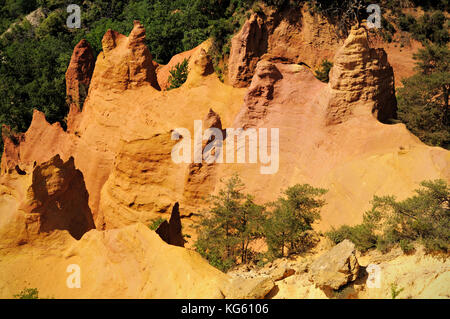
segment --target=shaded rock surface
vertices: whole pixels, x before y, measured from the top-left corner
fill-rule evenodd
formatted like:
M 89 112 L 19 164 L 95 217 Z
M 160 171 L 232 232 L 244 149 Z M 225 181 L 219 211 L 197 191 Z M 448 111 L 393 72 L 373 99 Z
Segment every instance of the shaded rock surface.
M 186 299 L 197 298 L 223 298 L 228 277 L 210 265 L 196 252 L 166 244 L 157 234 L 144 225 L 136 224 L 117 229 L 104 231 L 92 230 L 87 233 L 78 242 L 65 231 L 57 231 L 46 237 L 36 241 L 31 245 L 25 245 L 13 250 L 0 250 L 0 298 L 10 298 L 27 287 L 38 288 L 40 297 L 67 298 L 178 298 Z M 68 265 L 79 265 L 81 272 L 81 288 L 71 289 L 67 287 Z
M 167 243 L 175 246 L 184 247 L 185 241 L 183 237 L 182 231 L 182 227 L 179 209 L 179 204 L 175 203 L 174 207 L 173 205 L 171 216 L 169 222 L 165 221 L 160 225 L 156 231 L 157 234 Z
M 69 106 L 69 112 L 67 122 L 68 131 L 73 131 L 76 124 L 76 118 L 81 111 L 84 101 L 87 97 L 90 83 L 94 69 L 95 63 L 94 53 L 89 43 L 83 39 L 75 46 L 69 66 L 66 72 L 66 89 L 67 103 Z
M 382 48 L 376 49 L 369 47 L 367 33 L 364 28 L 353 28 L 350 33 L 349 37 L 345 40 L 344 44 L 338 51 L 334 59 L 334 64 L 330 72 L 330 79 L 329 83 L 330 93 L 330 99 L 327 106 L 327 124 L 333 124 L 342 123 L 352 116 L 372 114 L 379 120 L 383 122 L 396 118 L 397 104 L 395 94 L 393 69 L 388 62 L 386 53 Z
M 32 172 L 28 173 L 24 172 L 16 174 L 5 175 L 1 177 L 2 188 L 0 206 L 3 213 L 0 228 L 0 243 L 2 247 L 10 247 L 18 244 L 22 245 L 37 238 L 41 234 L 48 234 L 56 230 L 67 230 L 75 239 L 79 239 L 88 231 L 95 227 L 91 211 L 88 204 L 88 193 L 86 189 L 82 173 L 75 168 L 73 157 L 65 162 L 57 155 L 50 160 L 33 168 Z
M 268 31 L 262 17 L 255 13 L 245 23 L 240 31 L 232 39 L 231 50 L 229 62 L 229 80 L 232 85 L 236 87 L 244 87 L 248 85 L 254 73 L 259 58 L 267 51 L 268 39 Z

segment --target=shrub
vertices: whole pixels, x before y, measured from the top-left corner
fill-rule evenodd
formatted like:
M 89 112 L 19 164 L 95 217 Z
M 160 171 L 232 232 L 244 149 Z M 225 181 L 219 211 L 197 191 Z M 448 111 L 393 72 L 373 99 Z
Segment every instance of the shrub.
M 446 148 L 450 148 L 450 115 L 448 103 L 449 103 L 450 76 L 450 51 L 446 46 L 428 45 L 423 49 L 419 49 L 418 53 L 414 55 L 417 66 L 417 73 L 408 79 L 403 80 L 403 87 L 398 90 L 398 116 L 401 121 L 405 123 L 408 129 L 426 143 L 435 146 L 440 146 Z
M 228 180 L 223 182 L 225 187 L 220 190 L 218 195 L 211 195 L 208 200 L 211 206 L 205 218 L 201 221 L 199 235 L 196 245 L 198 251 L 203 256 L 212 264 L 222 270 L 227 270 L 237 262 L 239 258 L 242 263 L 247 263 L 251 258 L 252 253 L 248 247 L 251 241 L 261 236 L 260 226 L 262 222 L 264 208 L 254 203 L 252 197 L 242 192 L 244 185 L 238 175 L 234 175 Z
M 323 82 L 329 83 L 329 73 L 333 65 L 334 64 L 326 59 L 322 60 L 322 61 L 319 69 L 315 71 L 315 74 L 316 78 Z
M 151 230 L 156 231 L 161 224 L 167 220 L 160 217 L 158 218 L 153 220 L 151 224 L 148 226 Z
M 188 75 L 188 61 L 189 60 L 185 59 L 181 63 L 177 63 L 175 67 L 170 70 L 170 75 L 168 80 L 170 84 L 168 90 L 174 89 L 180 87 L 181 87 L 182 84 L 186 82 Z
M 14 299 L 39 299 L 39 293 L 37 288 L 25 288 L 18 294 L 13 295 Z
M 356 244 L 358 249 L 365 250 L 376 246 L 379 250 L 386 250 L 397 244 L 407 253 L 413 250 L 413 242 L 419 242 L 429 251 L 441 251 L 448 252 L 449 247 L 450 229 L 450 187 L 445 181 L 441 180 L 425 181 L 421 183 L 421 188 L 415 190 L 415 195 L 402 201 L 397 201 L 394 196 L 374 197 L 371 210 L 365 213 L 363 223 L 355 227 L 343 226 L 337 230 L 332 230 L 326 234 L 335 244 L 347 238 Z
M 305 232 L 312 229 L 312 225 L 316 220 L 320 219 L 320 209 L 325 205 L 325 201 L 321 197 L 327 192 L 325 189 L 315 188 L 306 184 L 303 185 L 297 184 L 284 191 L 282 196 L 275 202 L 268 204 L 272 209 L 269 213 L 264 225 L 264 233 L 269 249 L 269 253 L 274 257 L 284 257 L 285 248 L 288 248 L 288 254 L 294 253 L 299 251 L 305 243 Z

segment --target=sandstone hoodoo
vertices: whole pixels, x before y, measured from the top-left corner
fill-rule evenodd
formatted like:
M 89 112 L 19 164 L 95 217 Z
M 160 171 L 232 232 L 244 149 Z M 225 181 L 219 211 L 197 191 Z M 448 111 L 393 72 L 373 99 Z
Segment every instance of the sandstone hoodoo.
M 95 60 L 93 51 L 89 43 L 83 39 L 78 43 L 74 49 L 69 66 L 66 72 L 66 87 L 67 103 L 69 106 L 69 112 L 67 120 L 67 130 L 70 131 L 74 130 L 76 118 L 81 111 L 84 101 L 87 97 L 91 79 L 95 64 Z
M 327 124 L 334 124 L 341 123 L 350 117 L 372 113 L 374 117 L 383 122 L 396 118 L 397 104 L 395 96 L 394 79 L 394 75 L 392 67 L 388 64 L 386 52 L 382 49 L 369 48 L 367 33 L 364 28 L 354 28 L 334 58 L 334 64 L 331 70 L 329 86 L 330 90 L 330 98 L 327 108 Z
M 413 69 L 402 65 L 400 56 L 412 62 L 412 48 L 401 50 L 383 42 L 374 44 L 374 30 L 368 30 L 363 23 L 348 30 L 348 36 L 342 37 L 328 18 L 306 5 L 278 8 L 257 2 L 253 8 L 243 7 L 225 20 L 208 21 L 209 28 L 191 30 L 176 32 L 162 28 L 142 11 L 142 21 L 120 21 L 112 26 L 129 27 L 128 37 L 101 24 L 77 31 L 88 37 L 76 44 L 65 73 L 67 129 L 59 122 L 52 123 L 48 105 L 36 105 L 27 132 L 16 132 L 14 125 L 1 119 L 4 148 L 1 160 L 0 185 L 0 297 L 11 298 L 27 287 L 37 287 L 41 297 L 70 298 L 387 298 L 450 298 L 448 253 L 440 251 L 441 260 L 421 250 L 428 233 L 409 223 L 389 229 L 392 238 L 403 230 L 411 232 L 383 251 L 382 219 L 368 218 L 366 212 L 395 214 L 402 199 L 414 206 L 424 193 L 415 192 L 422 181 L 450 182 L 450 151 L 424 144 L 401 123 L 401 99 L 396 99 L 396 83 Z M 71 289 L 66 283 L 70 264 L 81 268 L 81 288 Z M 443 184 L 426 184 L 434 190 L 421 208 L 447 209 L 431 195 L 441 194 Z M 328 84 L 314 73 L 325 58 L 332 62 Z M 378 288 L 372 289 L 367 281 L 370 269 L 381 269 L 384 274 Z M 169 78 L 180 62 L 188 67 L 174 89 Z M 191 11 L 176 8 L 168 19 L 173 22 Z M 167 43 L 157 42 L 162 39 L 177 48 L 177 55 L 167 57 Z M 373 199 L 385 198 L 384 206 L 372 207 Z M 51 23 L 45 19 L 36 32 L 44 32 Z M 219 216 L 220 225 L 210 225 L 212 216 Z M 420 233 L 413 242 L 408 242 L 414 230 Z M 238 175 L 236 185 L 223 183 Z M 123 19 L 132 17 L 134 10 L 127 9 Z M 434 229 L 445 235 L 441 222 Z M 432 241 L 440 249 L 444 241 Z M 59 57 L 68 59 L 70 52 Z
M 2 200 L 1 207 L 8 210 L 8 214 L 3 216 L 0 232 L 0 243 L 5 247 L 13 247 L 18 244 L 23 244 L 35 240 L 42 234 L 49 234 L 56 230 L 67 230 L 75 239 L 79 239 L 88 231 L 95 227 L 91 211 L 88 204 L 88 193 L 86 189 L 82 173 L 75 168 L 73 157 L 65 162 L 57 155 L 48 161 L 34 167 L 31 172 L 12 172 L 1 177 L 4 196 L 9 197 Z

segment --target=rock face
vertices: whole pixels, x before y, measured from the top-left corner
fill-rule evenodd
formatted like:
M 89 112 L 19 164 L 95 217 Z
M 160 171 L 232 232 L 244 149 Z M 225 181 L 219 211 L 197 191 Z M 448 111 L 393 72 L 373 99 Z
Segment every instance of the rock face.
M 336 290 L 350 282 L 354 281 L 357 278 L 359 270 L 359 265 L 355 255 L 355 247 L 353 243 L 347 240 L 340 243 L 314 261 L 310 267 L 311 277 L 316 286 L 322 289 L 331 289 Z
M 78 241 L 73 238 L 65 231 L 55 231 L 49 236 L 39 239 L 33 246 L 24 245 L 14 250 L 0 250 L 0 298 L 11 298 L 26 287 L 37 287 L 40 297 L 65 298 L 176 298 L 188 299 L 193 298 L 223 298 L 228 277 L 210 265 L 196 252 L 166 244 L 157 234 L 144 225 L 139 223 L 118 229 L 105 231 L 91 230 Z M 71 289 L 67 287 L 68 265 L 79 265 L 81 273 L 81 288 Z
M 27 192 L 26 202 L 19 208 L 28 213 L 27 224 L 27 231 L 32 232 L 43 232 L 47 233 L 55 229 L 66 230 L 76 239 L 80 239 L 83 234 L 95 227 L 90 209 L 88 205 L 88 197 L 82 173 L 75 168 L 73 157 L 64 163 L 58 155 L 49 161 L 38 166 L 33 170 L 32 179 L 32 183 Z
M 232 43 L 229 62 L 229 80 L 232 85 L 236 87 L 243 87 L 247 86 L 253 76 L 256 65 L 262 55 L 267 52 L 268 38 L 268 32 L 267 27 L 264 23 L 263 18 L 257 14 L 253 14 L 245 23 L 241 30 L 232 39 Z
M 167 212 L 172 204 L 172 198 L 180 197 L 177 193 L 176 179 L 179 173 L 176 165 L 172 162 L 171 151 L 176 142 L 171 140 L 171 133 L 157 134 L 149 138 L 122 142 L 122 146 L 116 157 L 114 168 L 108 180 L 103 188 L 100 208 L 105 219 L 101 224 L 108 228 L 118 228 L 138 221 L 148 224 L 162 213 Z M 177 189 L 182 189 L 183 185 L 179 185 Z
M 229 82 L 236 87 L 247 87 L 250 83 L 254 74 L 258 61 L 266 54 L 279 61 L 283 61 L 287 63 L 304 63 L 312 68 L 317 68 L 323 59 L 331 59 L 342 42 L 336 31 L 328 22 L 326 18 L 318 14 L 313 14 L 306 4 L 300 10 L 293 9 L 277 11 L 264 7 L 261 13 L 252 15 L 245 23 L 240 31 L 233 37 L 229 60 L 228 73 Z
M 134 27 L 128 37 L 111 30 L 107 31 L 102 40 L 103 51 L 99 55 L 93 77 L 92 84 L 93 88 L 113 89 L 111 90 L 121 91 L 146 85 L 150 85 L 156 89 L 160 90 L 156 75 L 155 68 L 152 62 L 152 56 L 148 48 L 145 43 L 145 29 L 138 21 L 134 21 Z
M 66 88 L 67 102 L 70 107 L 67 122 L 68 132 L 72 131 L 75 126 L 76 118 L 81 111 L 84 101 L 87 96 L 89 87 L 94 69 L 95 64 L 94 53 L 89 43 L 83 39 L 78 43 L 74 49 L 69 66 L 66 72 Z
M 269 277 L 258 277 L 256 278 L 249 278 L 245 279 L 239 278 L 235 278 L 231 279 L 229 285 L 226 290 L 226 295 L 227 299 L 263 299 L 274 289 L 275 285 L 273 280 Z
M 379 120 L 384 122 L 391 118 L 396 118 L 397 105 L 395 95 L 393 68 L 388 64 L 387 56 L 384 50 L 371 48 L 369 46 L 366 29 L 362 28 L 353 28 L 340 50 L 336 54 L 333 67 L 330 73 L 330 79 L 329 83 L 330 91 L 330 99 L 327 108 L 327 124 L 335 124 L 343 122 L 352 116 L 368 114 L 370 112 Z
M 10 198 L 0 204 L 1 206 L 9 208 L 8 214 L 3 216 L 0 232 L 0 243 L 4 246 L 10 246 L 18 243 L 23 244 L 32 240 L 43 233 L 49 233 L 55 230 L 66 230 L 76 239 L 80 239 L 84 233 L 95 227 L 91 211 L 88 205 L 88 195 L 81 172 L 75 168 L 73 157 L 64 163 L 58 155 L 49 161 L 35 167 L 31 173 L 21 172 L 11 175 L 2 176 L 2 184 L 6 186 L 2 193 Z M 15 185 L 14 191 L 7 186 Z
M 165 242 L 171 245 L 182 247 L 184 247 L 185 241 L 183 237 L 182 231 L 182 227 L 179 209 L 179 203 L 175 203 L 174 207 L 173 205 L 171 216 L 169 222 L 165 221 L 159 226 L 156 232 Z
M 129 38 L 109 30 L 103 40 L 104 52 L 98 57 L 87 97 L 74 129 L 65 133 L 59 124 L 50 125 L 43 114 L 36 111 L 28 132 L 17 135 L 5 132 L 0 183 L 0 242 L 5 249 L 0 249 L 0 295 L 9 296 L 23 289 L 26 282 L 47 294 L 64 297 L 228 297 L 232 295 L 219 288 L 221 282 L 229 280 L 191 251 L 165 244 L 147 225 L 155 218 L 170 214 L 173 203 L 180 202 L 179 214 L 184 233 L 195 235 L 195 228 L 191 225 L 207 206 L 202 199 L 224 187 L 219 181 L 238 173 L 258 203 L 276 200 L 279 190 L 298 183 L 306 183 L 329 190 L 317 230 L 327 230 L 331 226 L 360 223 L 374 195 L 394 195 L 405 199 L 421 181 L 440 178 L 450 180 L 450 151 L 424 145 L 402 125 L 385 125 L 377 121 L 393 110 L 382 100 L 391 96 L 385 83 L 391 81 L 389 70 L 381 55 L 364 46 L 358 30 L 340 54 L 329 86 L 317 80 L 309 68 L 275 56 L 261 57 L 252 76 L 249 90 L 223 84 L 212 71 L 206 48 L 190 54 L 188 80 L 182 87 L 168 91 L 158 91 L 153 70 L 163 68 L 153 62 L 143 40 L 143 29 L 137 22 Z M 172 132 L 179 127 L 191 132 L 185 141 L 193 141 L 194 121 L 202 121 L 203 132 L 206 128 L 279 128 L 279 170 L 269 176 L 260 173 L 261 163 L 174 163 L 170 152 L 179 141 L 172 140 Z M 74 197 L 85 199 L 81 178 L 89 195 L 88 202 L 96 228 L 80 236 L 91 225 L 78 220 L 64 224 L 55 213 L 62 210 L 71 216 L 70 208 L 61 202 L 64 198 L 84 214 L 86 206 L 73 204 Z M 293 275 L 291 271 L 274 275 L 280 288 L 286 280 L 300 281 L 302 296 L 325 296 L 322 290 L 313 288 L 305 269 Z M 83 291 L 68 290 L 65 284 L 67 263 L 78 263 L 87 271 L 89 283 Z M 268 281 L 256 281 L 241 290 L 240 296 L 263 297 L 272 284 Z M 53 190 L 47 202 L 43 188 L 44 182 Z M 44 164 L 58 154 L 64 163 Z M 350 270 L 341 274 L 343 282 L 355 276 Z M 63 167 L 73 171 L 72 163 L 76 168 L 72 178 L 61 171 Z M 356 59 L 357 73 L 352 73 L 350 56 Z M 32 210 L 34 218 L 29 225 L 24 216 Z M 35 169 L 38 183 L 31 189 Z M 48 264 L 55 265 L 55 273 L 48 272 Z M 356 266 L 349 258 L 348 264 L 354 272 Z M 82 238 L 77 242 L 68 232 Z M 341 283 L 327 282 L 331 288 Z M 73 187 L 79 194 L 71 194 Z M 53 275 L 59 279 L 54 283 Z
M 41 111 L 34 110 L 31 124 L 26 133 L 13 134 L 6 126 L 3 131 L 4 151 L 2 155 L 1 166 L 1 173 L 5 174 L 17 165 L 23 169 L 27 167 L 31 169 L 34 162 L 40 164 L 49 160 L 59 153 L 62 159 L 67 160 L 72 152 L 74 146 L 72 138 L 66 134 L 59 123 L 50 124 L 46 121 L 45 116 Z
M 186 59 L 190 61 L 189 70 L 190 74 L 192 70 L 192 66 L 191 57 L 198 55 L 198 51 L 203 51 L 202 55 L 206 55 L 206 52 L 208 52 L 212 44 L 212 40 L 207 40 L 195 48 L 191 50 L 177 54 L 178 55 L 173 56 L 167 65 L 161 65 L 156 69 L 157 75 L 157 79 L 161 90 L 166 90 L 170 85 L 168 80 L 170 76 L 170 72 L 178 63 L 182 63 Z M 215 71 L 213 70 L 212 64 L 207 68 L 203 68 L 202 75 L 207 75 Z M 197 61 L 197 58 L 192 59 Z
M 269 101 L 273 100 L 274 86 L 276 82 L 283 78 L 283 77 L 276 65 L 268 61 L 260 61 L 257 65 L 255 73 L 250 86 L 244 100 L 244 103 L 247 107 L 243 109 L 237 118 L 237 122 L 243 124 L 243 128 L 245 129 L 249 127 L 256 127 L 260 120 L 266 117 L 268 110 Z

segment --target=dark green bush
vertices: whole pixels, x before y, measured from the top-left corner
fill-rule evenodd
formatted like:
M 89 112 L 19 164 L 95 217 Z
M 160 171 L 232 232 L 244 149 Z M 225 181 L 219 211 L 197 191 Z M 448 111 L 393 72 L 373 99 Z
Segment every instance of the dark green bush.
M 415 191 L 415 195 L 399 202 L 394 196 L 374 197 L 371 211 L 365 213 L 363 223 L 353 227 L 343 226 L 337 230 L 332 230 L 326 234 L 335 244 L 345 239 L 351 240 L 357 247 L 363 251 L 376 246 L 379 250 L 386 250 L 397 244 L 406 252 L 410 252 L 413 248 L 413 243 L 419 242 L 429 251 L 441 251 L 448 252 L 450 233 L 450 187 L 445 181 L 439 180 L 422 182 L 421 187 Z
M 158 218 L 153 220 L 151 224 L 149 225 L 149 229 L 154 230 L 152 231 L 156 231 L 161 224 L 167 220 L 160 217 Z
M 189 60 L 185 59 L 181 63 L 177 63 L 175 67 L 169 71 L 170 75 L 168 80 L 170 84 L 168 90 L 174 89 L 179 87 L 184 83 L 186 82 L 188 75 L 188 61 Z
M 24 288 L 20 293 L 13 296 L 15 300 L 16 299 L 39 299 L 39 293 L 37 288 Z
M 326 59 L 322 60 L 322 61 L 319 69 L 315 71 L 315 74 L 316 78 L 323 82 L 328 83 L 329 81 L 329 73 L 333 65 L 334 64 Z

